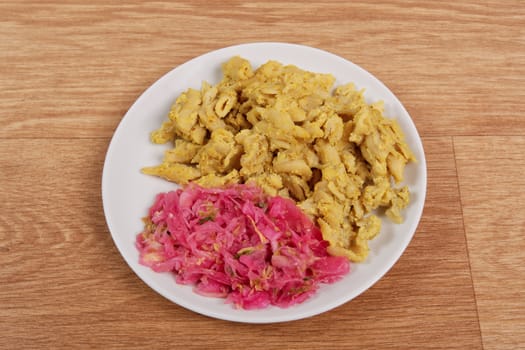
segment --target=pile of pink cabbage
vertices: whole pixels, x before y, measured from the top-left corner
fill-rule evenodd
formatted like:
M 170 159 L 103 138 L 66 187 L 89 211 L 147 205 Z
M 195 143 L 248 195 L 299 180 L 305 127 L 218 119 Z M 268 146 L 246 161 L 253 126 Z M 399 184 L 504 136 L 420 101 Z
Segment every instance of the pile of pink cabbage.
M 304 301 L 315 293 L 321 283 L 333 283 L 349 272 L 349 263 L 346 258 L 331 256 L 326 252 L 327 242 L 322 239 L 321 232 L 313 223 L 291 200 L 280 197 L 269 197 L 258 188 L 246 185 L 239 185 L 218 189 L 206 189 L 190 183 L 186 188 L 159 194 L 144 221 L 146 229 L 137 236 L 136 245 L 140 253 L 140 262 L 158 272 L 174 272 L 177 283 L 194 285 L 197 293 L 208 296 L 222 297 L 237 307 L 245 309 L 257 309 L 273 305 L 287 307 Z

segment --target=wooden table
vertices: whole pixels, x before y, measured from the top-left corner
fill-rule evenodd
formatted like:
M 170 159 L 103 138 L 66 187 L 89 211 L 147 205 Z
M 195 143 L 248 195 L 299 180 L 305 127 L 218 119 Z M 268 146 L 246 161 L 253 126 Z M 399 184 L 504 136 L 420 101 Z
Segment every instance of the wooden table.
M 314 3 L 272 1 L 185 1 L 171 2 L 23 1 L 3 0 L 0 9 L 0 349 L 92 348 L 263 349 L 301 348 L 416 349 L 525 349 L 525 101 L 525 4 L 520 1 L 321 1 Z M 121 258 L 106 227 L 101 198 L 101 176 L 105 153 L 117 124 L 140 93 L 167 71 L 200 54 L 229 45 L 257 41 L 284 41 L 317 47 L 347 58 L 375 75 L 394 91 L 410 113 L 422 136 L 428 163 L 428 196 L 419 229 L 405 254 L 384 278 L 356 299 L 329 312 L 311 318 L 283 324 L 255 325 L 233 323 L 201 316 L 169 302 L 141 282 Z

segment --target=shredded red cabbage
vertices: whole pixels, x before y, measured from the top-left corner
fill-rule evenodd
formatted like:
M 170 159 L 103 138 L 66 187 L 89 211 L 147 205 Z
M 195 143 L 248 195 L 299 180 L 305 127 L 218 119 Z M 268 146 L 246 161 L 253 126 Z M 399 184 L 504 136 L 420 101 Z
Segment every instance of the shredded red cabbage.
M 286 307 L 302 302 L 315 293 L 321 283 L 333 283 L 350 271 L 347 258 L 331 256 L 326 252 L 328 243 L 322 239 L 321 232 L 313 223 L 291 200 L 280 197 L 269 197 L 258 188 L 247 185 L 236 185 L 219 189 L 206 189 L 191 183 L 183 189 L 159 194 L 145 219 L 145 230 L 137 236 L 136 245 L 140 253 L 140 262 L 158 272 L 175 272 L 177 283 L 194 285 L 197 293 L 208 296 L 222 297 L 239 308 L 248 309 L 264 308 L 270 305 Z

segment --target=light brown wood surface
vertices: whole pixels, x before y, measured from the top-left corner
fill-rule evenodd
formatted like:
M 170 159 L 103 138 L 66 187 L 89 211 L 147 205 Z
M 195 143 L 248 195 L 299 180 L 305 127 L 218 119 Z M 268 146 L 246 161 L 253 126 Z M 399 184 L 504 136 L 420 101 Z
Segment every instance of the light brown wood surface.
M 3 0 L 0 8 L 0 349 L 45 349 L 50 348 L 311 349 L 327 348 L 364 349 L 525 349 L 525 4 L 521 1 L 322 1 L 315 2 L 269 1 L 177 1 L 173 2 L 21 1 Z M 102 212 L 101 177 L 105 153 L 117 124 L 140 93 L 167 71 L 196 56 L 228 45 L 260 41 L 284 41 L 317 47 L 349 59 L 381 79 L 405 105 L 422 136 L 428 164 L 428 192 L 424 213 L 416 235 L 403 256 L 387 275 L 358 298 L 327 313 L 299 321 L 265 325 L 231 323 L 202 316 L 171 303 L 146 286 L 124 262 L 113 243 Z

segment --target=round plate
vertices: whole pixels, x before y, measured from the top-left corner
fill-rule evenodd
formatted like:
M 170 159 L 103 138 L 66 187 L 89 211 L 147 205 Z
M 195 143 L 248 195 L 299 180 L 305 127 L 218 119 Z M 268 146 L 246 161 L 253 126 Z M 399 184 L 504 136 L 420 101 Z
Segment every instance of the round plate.
M 220 319 L 250 323 L 262 323 L 281 322 L 305 318 L 330 310 L 351 300 L 369 288 L 385 274 L 397 261 L 413 237 L 422 213 L 426 191 L 426 166 L 423 148 L 417 131 L 408 113 L 392 92 L 376 78 L 358 66 L 336 55 L 317 49 L 299 45 L 280 43 L 254 43 L 228 47 L 211 52 L 190 60 L 166 74 L 145 91 L 132 106 L 121 121 L 110 143 L 105 160 L 102 178 L 102 198 L 107 223 L 115 244 L 125 260 L 136 274 L 150 287 L 174 303 L 201 314 Z M 284 64 L 292 64 L 309 71 L 334 74 L 337 85 L 353 82 L 358 89 L 364 88 L 367 102 L 384 101 L 386 116 L 397 119 L 418 162 L 409 164 L 405 171 L 405 181 L 411 192 L 411 202 L 404 212 L 405 222 L 399 225 L 383 220 L 382 232 L 370 243 L 371 251 L 366 262 L 352 265 L 350 274 L 336 283 L 322 286 L 316 294 L 304 303 L 285 309 L 274 307 L 258 310 L 236 309 L 222 299 L 205 297 L 194 293 L 191 287 L 176 284 L 172 274 L 166 273 L 157 273 L 138 263 L 139 255 L 134 245 L 136 235 L 144 229 L 141 218 L 145 216 L 157 193 L 175 189 L 176 185 L 156 177 L 144 175 L 140 171 L 141 167 L 159 164 L 162 160 L 164 149 L 170 147 L 151 144 L 149 137 L 150 132 L 158 128 L 166 118 L 171 105 L 179 94 L 190 88 L 200 89 L 203 80 L 215 85 L 221 78 L 221 64 L 236 54 L 248 59 L 255 68 L 269 60 L 276 60 Z

